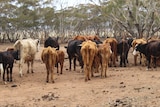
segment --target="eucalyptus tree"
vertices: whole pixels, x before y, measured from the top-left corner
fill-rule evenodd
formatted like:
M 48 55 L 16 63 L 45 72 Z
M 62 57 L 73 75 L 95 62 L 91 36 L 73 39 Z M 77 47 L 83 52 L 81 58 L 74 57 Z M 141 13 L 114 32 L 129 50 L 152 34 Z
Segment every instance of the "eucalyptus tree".
M 11 0 L 0 0 L 0 24 L 1 22 L 0 28 L 1 30 L 5 29 L 9 29 L 11 27 L 10 22 L 11 18 L 15 17 L 16 16 L 12 13 L 16 10 L 16 6 L 12 4 Z
M 160 4 L 158 0 L 110 0 L 108 8 L 112 9 L 110 15 L 114 22 L 117 23 L 118 26 L 124 30 L 125 30 L 133 36 L 139 38 L 141 38 L 145 36 L 148 37 L 153 35 L 158 31 L 160 30 L 160 25 L 159 27 L 160 21 L 160 8 L 159 6 Z
M 49 28 L 53 26 L 54 12 L 54 7 L 50 4 L 52 4 L 52 0 L 0 0 L 0 15 L 1 29 L 5 30 L 8 29 L 32 29 L 45 28 L 45 27 Z

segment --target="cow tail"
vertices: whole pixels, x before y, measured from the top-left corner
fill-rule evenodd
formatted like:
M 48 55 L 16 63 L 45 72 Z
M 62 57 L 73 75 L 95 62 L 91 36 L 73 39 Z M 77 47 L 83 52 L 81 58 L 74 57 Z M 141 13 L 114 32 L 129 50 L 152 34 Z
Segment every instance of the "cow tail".
M 48 62 L 48 65 L 49 67 L 52 66 L 51 63 L 52 65 L 52 54 L 51 50 L 48 50 L 47 58 Z M 55 65 L 53 65 L 53 66 L 54 66 Z
M 122 44 L 123 48 L 122 46 L 122 54 L 124 57 L 124 53 L 125 51 L 124 52 L 125 45 L 124 47 L 125 43 L 126 42 L 122 41 L 123 46 Z
M 86 64 L 88 68 L 89 64 L 89 47 L 87 47 L 86 55 L 87 53 L 86 58 L 87 58 L 86 61 L 87 61 Z

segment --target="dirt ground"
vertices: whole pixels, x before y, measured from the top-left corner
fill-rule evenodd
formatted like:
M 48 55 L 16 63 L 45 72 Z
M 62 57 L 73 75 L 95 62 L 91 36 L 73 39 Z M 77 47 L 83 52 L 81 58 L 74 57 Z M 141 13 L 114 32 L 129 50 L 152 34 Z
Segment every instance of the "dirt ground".
M 13 74 L 13 82 L 4 84 L 1 79 L 0 84 L 0 107 L 160 107 L 160 67 L 157 68 L 157 70 L 146 71 L 146 67 L 140 65 L 136 66 L 133 65 L 133 56 L 130 50 L 129 55 L 129 63 L 126 68 L 122 67 L 109 67 L 108 72 L 108 77 L 102 79 L 99 73 L 95 74 L 95 77 L 91 78 L 91 80 L 87 82 L 84 81 L 84 74 L 78 65 L 76 71 L 68 71 L 69 66 L 68 59 L 65 59 L 63 73 L 62 75 L 58 75 L 55 71 L 55 84 L 50 83 L 46 83 L 46 72 L 45 65 L 41 61 L 40 57 L 43 46 L 40 50 L 36 55 L 36 59 L 34 65 L 34 73 L 27 74 L 27 66 L 25 63 L 23 70 L 23 77 L 19 77 L 18 63 L 14 63 Z M 0 50 L 4 50 L 8 47 L 10 47 L 14 44 L 0 44 Z M 61 44 L 61 48 L 59 49 L 66 51 L 63 47 L 65 46 Z M 67 58 L 67 53 L 65 57 Z M 119 62 L 116 63 L 119 64 Z

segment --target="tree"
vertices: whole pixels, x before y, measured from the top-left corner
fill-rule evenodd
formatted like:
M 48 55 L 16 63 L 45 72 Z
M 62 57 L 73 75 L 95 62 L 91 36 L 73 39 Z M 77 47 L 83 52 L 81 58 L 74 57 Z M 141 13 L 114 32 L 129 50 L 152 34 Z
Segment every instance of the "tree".
M 159 11 L 159 6 L 157 5 L 160 5 L 158 1 L 154 0 L 128 0 L 130 1 L 122 0 L 113 0 L 109 2 L 110 7 L 108 7 L 112 9 L 112 11 L 110 15 L 115 23 L 119 24 L 120 27 L 123 27 L 123 30 L 125 30 L 129 32 L 132 36 L 139 38 L 141 38 L 145 36 L 148 37 L 153 35 L 158 31 L 160 30 L 160 27 L 158 26 L 160 22 L 159 21 L 159 14 L 158 9 Z

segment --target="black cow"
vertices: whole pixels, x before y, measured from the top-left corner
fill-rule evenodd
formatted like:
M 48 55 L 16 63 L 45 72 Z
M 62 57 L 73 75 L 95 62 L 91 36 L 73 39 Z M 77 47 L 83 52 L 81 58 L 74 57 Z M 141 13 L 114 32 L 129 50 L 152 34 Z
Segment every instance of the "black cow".
M 56 48 L 56 50 L 59 50 L 59 45 L 58 40 L 59 38 L 58 37 L 54 39 L 55 38 L 49 37 L 45 40 L 44 45 L 44 47 L 46 47 L 50 46 Z
M 128 64 L 128 53 L 130 48 L 127 40 L 122 39 L 118 44 L 117 47 L 117 54 L 120 55 L 120 66 L 121 68 L 123 63 L 125 68 L 126 66 L 126 61 Z
M 5 81 L 5 70 L 7 70 L 7 81 L 13 82 L 12 81 L 12 73 L 14 60 L 20 60 L 20 59 L 19 55 L 20 57 L 19 53 L 21 52 L 17 51 L 3 51 L 5 52 L 0 52 L 0 62 L 3 66 L 3 70 L 4 70 L 3 74 L 0 75 L 3 75 L 3 81 Z M 9 76 L 9 72 L 10 74 L 10 79 Z
M 79 45 L 84 41 L 78 40 L 70 40 L 67 47 L 64 48 L 67 48 L 67 52 L 69 60 L 69 65 L 70 63 L 69 68 L 70 71 L 71 69 L 72 60 L 73 58 L 74 68 L 74 72 L 76 69 L 76 59 L 78 59 L 80 65 L 83 69 L 83 66 L 82 57 L 80 51 L 81 47 Z
M 136 45 L 134 50 L 133 53 L 135 56 L 137 53 L 137 51 L 142 53 L 146 56 L 147 62 L 147 69 L 151 68 L 150 64 L 151 60 L 151 55 L 153 58 L 154 68 L 156 68 L 156 61 L 157 57 L 160 57 L 160 42 L 155 40 L 153 41 L 151 41 L 145 44 L 138 44 L 137 47 Z

